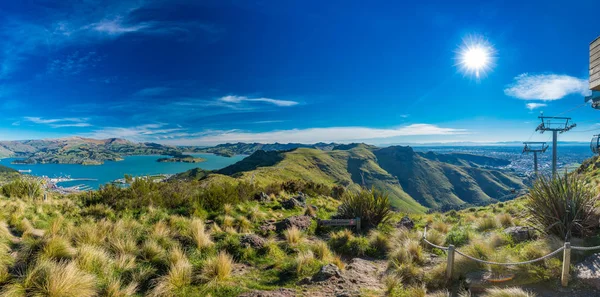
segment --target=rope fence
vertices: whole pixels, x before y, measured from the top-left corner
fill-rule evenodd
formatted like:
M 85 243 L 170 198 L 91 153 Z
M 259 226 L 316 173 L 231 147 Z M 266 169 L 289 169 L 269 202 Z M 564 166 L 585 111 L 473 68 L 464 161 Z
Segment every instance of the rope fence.
M 452 280 L 455 253 L 473 261 L 486 264 L 493 265 L 508 266 L 525 265 L 530 264 L 544 260 L 563 252 L 563 260 L 561 280 L 561 284 L 566 287 L 568 283 L 570 263 L 570 258 L 571 250 L 587 251 L 600 249 L 600 246 L 585 247 L 571 246 L 569 242 L 565 242 L 563 246 L 542 257 L 526 261 L 518 262 L 508 262 L 506 263 L 490 261 L 479 259 L 464 253 L 456 249 L 454 245 L 450 245 L 447 247 L 436 245 L 427 240 L 427 228 L 426 226 L 421 240 L 433 247 L 446 251 L 448 255 L 446 276 L 448 280 Z

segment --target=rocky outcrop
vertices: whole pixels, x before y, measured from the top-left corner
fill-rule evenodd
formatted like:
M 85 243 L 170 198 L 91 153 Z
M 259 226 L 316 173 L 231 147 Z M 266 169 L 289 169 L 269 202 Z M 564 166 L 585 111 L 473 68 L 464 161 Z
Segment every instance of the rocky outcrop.
M 313 219 L 309 216 L 299 215 L 301 216 L 295 216 L 289 217 L 280 222 L 276 224 L 276 230 L 277 232 L 281 232 L 293 226 L 301 230 L 305 230 L 309 228 L 312 220 Z
M 255 194 L 254 199 L 255 200 L 261 202 L 266 202 L 270 200 L 270 199 L 269 195 L 264 192 L 262 192 Z
M 397 228 L 405 228 L 409 230 L 411 230 L 413 229 L 415 224 L 414 223 L 408 216 L 404 216 L 396 225 Z
M 515 226 L 513 227 L 505 228 L 504 233 L 508 234 L 512 238 L 515 243 L 518 243 L 532 239 L 533 237 L 534 230 L 532 228 L 523 226 Z
M 332 278 L 338 278 L 342 277 L 341 271 L 340 270 L 336 265 L 332 264 L 329 264 L 322 266 L 320 270 L 314 276 L 313 274 L 312 281 L 314 282 L 318 282 L 325 281 Z
M 259 290 L 252 291 L 250 292 L 243 293 L 238 297 L 293 297 L 297 296 L 295 291 L 291 289 L 285 289 L 281 288 L 276 290 L 271 291 Z
M 243 247 L 250 247 L 254 249 L 261 249 L 265 246 L 266 242 L 267 241 L 263 238 L 255 234 L 246 234 L 241 237 L 240 241 Z

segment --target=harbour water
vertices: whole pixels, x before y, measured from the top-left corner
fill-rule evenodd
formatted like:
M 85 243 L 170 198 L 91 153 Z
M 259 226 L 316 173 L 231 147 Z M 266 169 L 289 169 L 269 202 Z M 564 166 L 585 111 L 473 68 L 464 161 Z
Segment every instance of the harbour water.
M 198 167 L 207 170 L 211 170 L 220 169 L 237 162 L 246 157 L 245 155 L 239 155 L 231 157 L 224 157 L 211 154 L 191 154 L 191 155 L 204 158 L 206 162 L 196 163 L 157 162 L 157 159 L 168 156 L 153 155 L 131 156 L 124 157 L 123 161 L 114 162 L 110 161 L 106 161 L 103 165 L 95 165 L 91 166 L 72 164 L 11 164 L 14 158 L 1 159 L 0 164 L 19 170 L 32 170 L 28 174 L 39 176 L 46 176 L 51 178 L 68 177 L 75 179 L 92 179 L 94 180 L 60 182 L 57 186 L 66 187 L 78 185 L 85 185 L 95 189 L 102 185 L 124 177 L 125 174 L 136 176 L 163 174 L 173 174 L 182 172 Z

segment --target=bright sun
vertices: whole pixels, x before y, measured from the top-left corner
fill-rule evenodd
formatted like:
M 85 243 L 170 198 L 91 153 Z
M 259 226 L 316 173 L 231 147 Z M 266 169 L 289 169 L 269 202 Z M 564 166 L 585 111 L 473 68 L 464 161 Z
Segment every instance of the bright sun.
M 473 74 L 478 78 L 487 71 L 490 70 L 493 65 L 493 58 L 494 50 L 489 44 L 480 38 L 470 38 L 462 45 L 458 53 L 458 62 L 461 68 L 465 73 L 473 75 Z

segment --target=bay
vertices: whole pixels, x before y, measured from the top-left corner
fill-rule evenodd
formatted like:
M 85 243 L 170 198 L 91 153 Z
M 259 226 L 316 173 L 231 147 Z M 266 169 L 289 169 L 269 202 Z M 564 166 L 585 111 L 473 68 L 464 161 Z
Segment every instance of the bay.
M 174 174 L 186 171 L 197 167 L 207 170 L 214 170 L 223 168 L 243 159 L 247 155 L 238 155 L 231 157 L 224 157 L 212 154 L 190 154 L 196 157 L 206 158 L 206 162 L 196 163 L 166 162 L 157 162 L 157 159 L 169 156 L 151 155 L 125 156 L 123 161 L 107 161 L 100 165 L 56 164 L 10 164 L 16 158 L 6 158 L 0 160 L 0 164 L 12 168 L 19 170 L 31 170 L 29 174 L 37 176 L 46 176 L 51 178 L 68 177 L 75 179 L 79 178 L 96 179 L 92 181 L 71 181 L 58 183 L 59 186 L 66 187 L 77 185 L 86 185 L 95 189 L 102 185 L 118 179 L 123 178 L 125 174 L 136 176 L 163 174 Z

